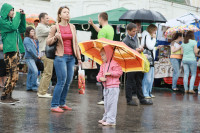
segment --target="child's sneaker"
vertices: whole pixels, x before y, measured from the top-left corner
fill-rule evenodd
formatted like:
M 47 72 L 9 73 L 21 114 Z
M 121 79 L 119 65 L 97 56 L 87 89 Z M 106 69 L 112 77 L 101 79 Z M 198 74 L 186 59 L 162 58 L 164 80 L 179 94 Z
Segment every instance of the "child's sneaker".
M 105 126 L 115 126 L 116 124 L 115 123 L 111 123 L 103 122 L 102 125 Z
M 105 122 L 106 121 L 100 120 L 97 122 L 101 124 Z
M 101 101 L 96 104 L 100 105 L 104 105 L 104 101 Z
M 71 110 L 73 109 L 65 105 L 63 106 L 61 106 L 59 107 L 65 110 Z
M 64 112 L 61 108 L 57 107 L 58 108 L 52 108 L 51 110 L 52 112 L 63 113 Z

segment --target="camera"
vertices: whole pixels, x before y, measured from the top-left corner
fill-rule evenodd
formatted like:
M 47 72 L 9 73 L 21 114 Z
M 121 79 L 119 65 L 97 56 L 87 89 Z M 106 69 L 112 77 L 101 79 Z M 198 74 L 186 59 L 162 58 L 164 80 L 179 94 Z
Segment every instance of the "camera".
M 24 10 L 22 9 L 20 9 L 20 13 L 24 13 Z

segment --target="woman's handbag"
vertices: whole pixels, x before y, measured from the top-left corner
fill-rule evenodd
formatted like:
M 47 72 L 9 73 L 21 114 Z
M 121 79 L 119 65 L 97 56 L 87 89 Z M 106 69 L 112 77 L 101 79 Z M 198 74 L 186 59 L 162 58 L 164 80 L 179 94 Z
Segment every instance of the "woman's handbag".
M 43 62 L 39 59 L 38 58 L 35 62 L 38 69 L 38 71 L 44 71 L 44 67 Z
M 146 54 L 148 54 L 148 58 L 147 58 L 149 62 L 151 67 L 154 66 L 154 59 L 153 50 L 149 50 L 147 47 L 146 42 L 146 37 L 148 36 L 145 36 L 144 45 L 144 49 L 143 53 Z
M 45 52 L 47 58 L 51 59 L 55 59 L 55 54 L 58 41 L 58 39 L 51 45 L 46 45 Z M 57 31 L 56 29 L 56 31 L 55 34 Z

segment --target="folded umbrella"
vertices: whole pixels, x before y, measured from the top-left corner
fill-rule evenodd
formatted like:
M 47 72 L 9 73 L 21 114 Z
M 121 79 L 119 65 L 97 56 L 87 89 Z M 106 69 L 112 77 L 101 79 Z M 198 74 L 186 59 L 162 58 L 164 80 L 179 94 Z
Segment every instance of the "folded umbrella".
M 124 72 L 139 71 L 145 71 L 145 60 L 141 55 L 141 54 L 136 51 L 132 49 L 122 42 L 114 41 L 113 41 L 104 38 L 82 42 L 79 43 L 79 44 L 81 51 L 82 54 L 88 56 L 88 57 L 96 62 L 101 65 L 102 64 L 102 60 L 100 54 L 100 49 L 107 45 L 111 45 L 114 48 L 113 59 L 120 64 L 121 67 Z

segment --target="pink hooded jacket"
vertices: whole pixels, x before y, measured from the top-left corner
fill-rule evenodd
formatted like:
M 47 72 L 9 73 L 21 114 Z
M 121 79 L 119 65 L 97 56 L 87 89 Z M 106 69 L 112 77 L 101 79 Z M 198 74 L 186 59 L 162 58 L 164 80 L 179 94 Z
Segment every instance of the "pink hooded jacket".
M 105 74 L 107 72 L 111 73 L 111 75 L 107 76 L 106 77 L 107 80 L 104 83 L 103 81 L 104 88 L 110 88 L 119 87 L 120 82 L 119 79 L 123 72 L 121 66 L 114 60 L 113 59 L 111 60 L 113 52 L 113 48 L 110 46 L 108 45 L 104 47 L 105 53 L 107 58 L 107 62 L 102 64 L 100 68 L 100 70 L 97 76 L 97 78 L 96 76 L 98 82 L 103 82 L 101 81 L 100 80 L 101 77 L 105 77 L 104 73 Z M 108 66 L 109 66 L 109 70 L 108 71 Z M 110 64 L 110 67 L 109 65 Z

